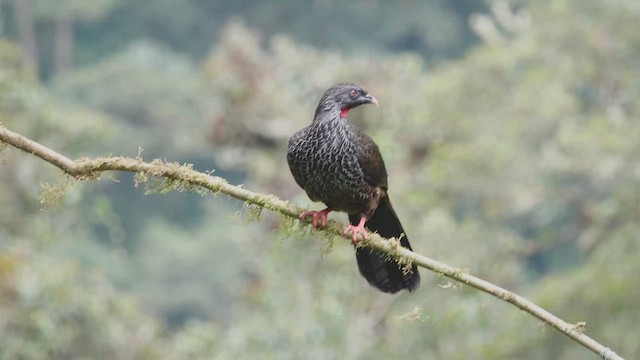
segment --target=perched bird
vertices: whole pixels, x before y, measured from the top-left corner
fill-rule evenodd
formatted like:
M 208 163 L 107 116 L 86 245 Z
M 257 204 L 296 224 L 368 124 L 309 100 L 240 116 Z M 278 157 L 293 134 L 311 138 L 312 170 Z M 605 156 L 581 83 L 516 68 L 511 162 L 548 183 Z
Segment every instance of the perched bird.
M 304 211 L 299 218 L 311 216 L 314 228 L 326 225 L 327 215 L 333 210 L 345 212 L 349 215 L 350 224 L 344 229 L 344 234 L 351 234 L 354 247 L 358 242 L 358 234 L 366 240 L 366 228 L 385 238 L 398 237 L 402 246 L 411 250 L 409 241 L 389 200 L 386 168 L 378 147 L 364 131 L 346 121 L 350 110 L 362 104 L 378 104 L 376 98 L 368 94 L 360 85 L 352 83 L 340 83 L 331 87 L 323 94 L 316 109 L 314 118 L 311 124 L 296 133 L 289 139 L 287 157 L 289 166 L 295 180 L 306 192 L 312 200 L 322 202 L 328 207 L 319 211 Z M 356 256 L 359 270 L 369 283 L 384 292 L 395 293 L 403 289 L 413 291 L 419 286 L 420 278 L 416 265 L 412 265 L 412 271 L 405 273 L 397 263 L 375 249 L 356 246 Z

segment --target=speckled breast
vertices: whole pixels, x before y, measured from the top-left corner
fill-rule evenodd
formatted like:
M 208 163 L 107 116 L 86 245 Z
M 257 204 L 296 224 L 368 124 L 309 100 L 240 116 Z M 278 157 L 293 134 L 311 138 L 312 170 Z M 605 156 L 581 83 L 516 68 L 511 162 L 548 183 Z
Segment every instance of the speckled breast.
M 334 130 L 330 136 L 322 129 L 307 128 L 298 133 L 290 140 L 287 158 L 292 173 L 296 181 L 307 193 L 310 198 L 315 201 L 322 201 L 328 206 L 340 211 L 354 214 L 364 212 L 369 201 L 374 195 L 374 189 L 364 181 L 364 177 L 356 156 L 357 148 L 339 132 Z

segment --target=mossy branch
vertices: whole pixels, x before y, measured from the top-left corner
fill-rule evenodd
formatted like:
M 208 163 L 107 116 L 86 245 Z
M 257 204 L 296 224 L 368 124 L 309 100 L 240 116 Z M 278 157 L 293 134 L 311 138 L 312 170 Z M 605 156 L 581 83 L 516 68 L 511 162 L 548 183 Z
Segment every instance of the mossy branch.
M 277 212 L 289 218 L 309 223 L 311 222 L 297 218 L 303 209 L 296 205 L 272 195 L 253 192 L 238 186 L 231 185 L 225 179 L 196 171 L 190 166 L 156 160 L 145 162 L 140 158 L 114 157 L 72 160 L 36 142 L 11 131 L 0 125 L 0 142 L 4 142 L 16 148 L 34 155 L 52 164 L 78 180 L 96 179 L 101 172 L 110 171 L 124 171 L 137 173 L 136 179 L 143 181 L 150 177 L 157 177 L 165 179 L 169 187 L 199 191 L 210 191 L 216 193 L 223 193 L 243 201 L 251 205 Z M 561 319 L 521 296 L 470 274 L 469 272 L 461 268 L 456 268 L 416 253 L 399 246 L 397 241 L 384 239 L 374 233 L 368 233 L 366 244 L 388 255 L 403 264 L 412 263 L 482 291 L 513 305 L 530 314 L 561 332 L 573 340 L 607 360 L 624 360 L 619 356 L 584 333 L 584 321 L 573 325 Z M 323 231 L 332 236 L 350 237 L 342 234 L 343 224 L 330 220 Z

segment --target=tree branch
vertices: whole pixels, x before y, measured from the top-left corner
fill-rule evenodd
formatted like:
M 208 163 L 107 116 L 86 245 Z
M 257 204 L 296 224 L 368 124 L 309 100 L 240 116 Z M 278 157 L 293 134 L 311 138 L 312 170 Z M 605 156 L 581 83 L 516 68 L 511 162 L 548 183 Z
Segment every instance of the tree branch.
M 148 176 L 155 176 L 178 182 L 197 189 L 206 189 L 215 193 L 223 193 L 253 205 L 274 211 L 297 220 L 303 209 L 287 201 L 282 200 L 275 196 L 253 192 L 238 186 L 231 185 L 225 179 L 196 171 L 189 166 L 155 160 L 149 163 L 145 162 L 140 158 L 114 157 L 72 160 L 36 142 L 11 131 L 0 125 L 0 140 L 16 148 L 34 155 L 52 164 L 78 180 L 95 179 L 99 173 L 106 171 L 124 171 L 133 172 Z M 412 263 L 475 288 L 513 305 L 541 320 L 606 360 L 625 360 L 611 350 L 584 334 L 584 323 L 572 324 L 561 319 L 521 296 L 470 274 L 466 271 L 434 260 L 401 247 L 398 241 L 384 239 L 374 233 L 368 233 L 368 239 L 363 243 L 392 257 L 401 263 Z M 330 219 L 323 232 L 344 237 L 350 240 L 350 236 L 345 236 L 342 232 L 344 225 Z M 300 220 L 308 224 L 310 221 Z

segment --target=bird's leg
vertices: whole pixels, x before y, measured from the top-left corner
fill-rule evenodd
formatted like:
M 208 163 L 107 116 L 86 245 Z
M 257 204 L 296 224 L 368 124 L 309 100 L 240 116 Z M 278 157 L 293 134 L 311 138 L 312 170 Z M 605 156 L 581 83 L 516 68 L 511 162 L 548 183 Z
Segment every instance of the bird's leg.
M 358 224 L 359 225 L 353 225 L 351 224 L 346 227 L 343 233 L 344 235 L 351 233 L 352 235 L 352 243 L 357 246 L 358 242 L 357 235 L 361 234 L 363 239 L 366 240 L 367 238 L 367 233 L 364 227 L 364 225 L 367 221 L 367 217 L 362 215 Z
M 318 221 L 319 219 L 322 226 L 323 227 L 327 226 L 326 225 L 327 220 L 327 216 L 333 209 L 330 207 L 325 208 L 325 209 L 318 211 L 313 210 L 305 211 L 298 217 L 301 219 L 303 219 L 310 215 L 313 216 L 312 220 L 312 224 L 315 229 L 318 225 Z

